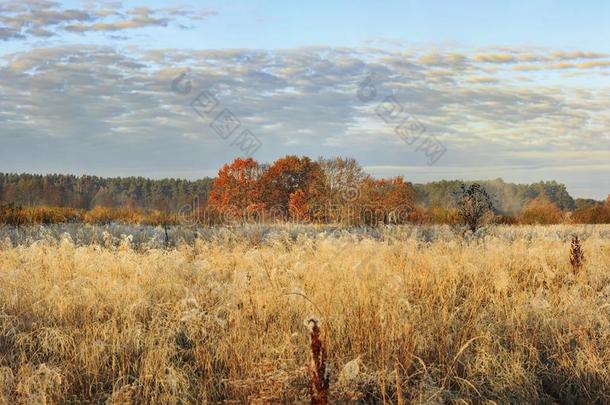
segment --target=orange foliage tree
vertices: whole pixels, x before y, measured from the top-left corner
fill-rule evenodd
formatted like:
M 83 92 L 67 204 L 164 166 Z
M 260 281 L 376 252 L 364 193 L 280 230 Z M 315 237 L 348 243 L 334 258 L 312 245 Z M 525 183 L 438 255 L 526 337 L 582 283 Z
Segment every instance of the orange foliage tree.
M 589 207 L 578 209 L 572 213 L 571 222 L 575 223 L 584 224 L 599 224 L 610 223 L 610 209 L 603 206 L 597 206 L 595 207 Z
M 263 174 L 260 180 L 261 199 L 267 209 L 273 211 L 274 214 L 289 215 L 294 219 L 301 220 L 315 220 L 312 213 L 316 211 L 316 206 L 323 203 L 322 198 L 325 186 L 324 177 L 320 165 L 307 157 L 287 156 L 275 161 Z
M 310 219 L 310 214 L 308 211 L 308 198 L 306 193 L 302 189 L 298 189 L 290 194 L 289 201 L 289 213 L 292 218 L 298 221 L 304 221 Z
M 409 217 L 413 211 L 414 206 L 415 192 L 410 182 L 405 182 L 402 177 L 398 177 L 390 179 L 375 179 L 368 177 L 362 182 L 359 211 L 360 215 L 360 220 L 367 224 L 388 223 L 404 223 Z
M 541 194 L 526 205 L 523 210 L 520 217 L 520 222 L 526 224 L 556 224 L 561 222 L 562 218 L 562 212 L 545 194 Z
M 262 174 L 262 170 L 259 164 L 254 159 L 250 158 L 245 159 L 237 158 L 230 164 L 225 164 L 219 171 L 218 176 L 215 180 L 211 189 L 208 204 L 209 208 L 217 211 L 222 214 L 229 214 L 244 217 L 253 213 L 262 208 L 261 199 L 261 191 L 259 181 Z
M 573 223 L 594 224 L 601 224 L 610 223 L 610 194 L 602 205 L 590 207 L 585 207 L 578 209 L 572 213 L 571 219 Z

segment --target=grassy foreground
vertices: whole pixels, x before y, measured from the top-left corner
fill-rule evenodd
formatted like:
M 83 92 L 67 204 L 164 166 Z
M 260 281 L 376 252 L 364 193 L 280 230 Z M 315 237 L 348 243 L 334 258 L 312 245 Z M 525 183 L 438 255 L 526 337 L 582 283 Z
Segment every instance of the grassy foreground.
M 409 237 L 366 238 L 358 235 L 277 237 L 262 242 L 250 239 L 200 241 L 171 250 L 133 249 L 128 238 L 119 247 L 76 246 L 67 239 L 57 244 L 51 241 L 0 248 L 0 403 L 60 403 L 80 401 L 98 403 L 309 403 L 310 357 L 309 331 L 303 322 L 313 317 L 319 319 L 329 366 L 331 403 L 358 401 L 370 403 L 610 403 L 610 239 L 607 227 L 599 227 L 584 239 L 585 266 L 574 276 L 569 260 L 569 242 L 551 232 L 531 232 L 526 228 L 505 227 L 476 241 L 465 241 L 458 236 L 433 238 L 427 242 Z M 568 226 L 558 226 L 559 233 L 569 231 Z

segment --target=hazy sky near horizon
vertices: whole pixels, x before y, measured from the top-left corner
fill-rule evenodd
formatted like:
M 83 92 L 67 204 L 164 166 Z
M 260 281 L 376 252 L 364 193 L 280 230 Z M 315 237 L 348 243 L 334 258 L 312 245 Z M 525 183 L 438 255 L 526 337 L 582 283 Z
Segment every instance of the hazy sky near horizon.
M 610 191 L 610 3 L 601 1 L 576 2 L 562 1 L 334 1 L 287 2 L 275 1 L 166 1 L 126 2 L 25 0 L 0 2 L 0 172 L 73 173 L 107 176 L 186 177 L 214 176 L 220 166 L 241 154 L 239 137 L 244 129 L 261 142 L 253 157 L 265 163 L 285 154 L 356 157 L 370 174 L 379 176 L 402 175 L 413 183 L 445 179 L 487 179 L 500 177 L 515 182 L 554 180 L 566 184 L 572 196 L 603 199 Z M 423 145 L 441 145 L 447 150 L 431 165 Z M 219 126 L 227 110 L 233 116 L 232 126 Z M 203 103 L 209 93 L 216 97 L 215 106 Z M 193 99 L 203 93 L 197 111 L 192 108 Z M 172 88 L 172 82 L 183 73 L 185 77 Z

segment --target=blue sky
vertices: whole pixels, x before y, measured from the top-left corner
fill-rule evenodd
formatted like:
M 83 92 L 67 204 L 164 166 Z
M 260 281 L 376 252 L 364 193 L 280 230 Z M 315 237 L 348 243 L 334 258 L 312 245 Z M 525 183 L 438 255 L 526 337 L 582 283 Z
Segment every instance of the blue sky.
M 455 2 L 441 1 L 312 1 L 299 3 L 282 1 L 241 1 L 173 2 L 155 0 L 142 2 L 122 2 L 126 8 L 145 7 L 156 9 L 181 6 L 218 12 L 216 16 L 200 24 L 192 24 L 192 30 L 158 28 L 141 30 L 128 41 L 139 46 L 162 48 L 248 48 L 267 49 L 288 48 L 312 45 L 339 46 L 363 46 L 374 40 L 387 41 L 386 46 L 394 43 L 424 46 L 537 46 L 564 49 L 586 49 L 610 53 L 610 3 L 602 1 L 575 2 L 571 1 L 464 1 Z M 59 40 L 63 42 L 116 43 L 104 35 L 65 35 Z M 83 9 L 88 4 L 105 4 L 101 2 L 62 1 L 62 8 Z M 13 50 L 24 44 L 9 44 Z
M 188 2 L 114 2 L 25 0 L 18 2 L 0 2 L 0 171 L 55 172 L 194 178 L 214 174 L 221 164 L 245 153 L 242 134 L 245 129 L 261 143 L 253 157 L 266 162 L 288 153 L 314 156 L 354 156 L 375 176 L 403 175 L 414 183 L 449 178 L 483 179 L 501 177 L 508 181 L 529 182 L 554 179 L 565 184 L 575 196 L 602 198 L 610 192 L 610 108 L 608 94 L 610 80 L 610 6 L 608 2 L 528 1 L 394 1 L 378 2 L 350 1 L 293 3 L 276 1 Z M 218 104 L 212 112 L 199 115 L 190 104 L 203 91 L 213 94 Z M 240 124 L 233 134 L 222 134 L 212 123 L 226 108 Z M 191 83 L 190 91 L 172 91 L 171 82 L 182 74 Z M 436 160 L 427 155 L 429 145 L 441 145 L 445 152 Z M 375 98 L 358 96 L 365 83 L 375 89 Z M 406 133 L 395 128 L 405 122 L 418 124 Z M 387 113 L 392 107 L 402 110 L 389 122 Z

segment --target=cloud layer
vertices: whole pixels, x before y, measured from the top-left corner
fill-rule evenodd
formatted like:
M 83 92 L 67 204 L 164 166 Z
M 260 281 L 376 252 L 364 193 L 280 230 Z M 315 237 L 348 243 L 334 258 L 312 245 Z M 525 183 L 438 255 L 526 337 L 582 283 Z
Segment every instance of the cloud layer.
M 608 159 L 610 153 L 609 56 L 582 52 L 504 49 L 433 52 L 422 50 L 392 51 L 376 48 L 349 48 L 315 47 L 270 51 L 244 50 L 121 50 L 99 46 L 62 46 L 25 51 L 5 56 L 0 66 L 0 133 L 2 170 L 68 171 L 82 173 L 195 176 L 214 173 L 215 169 L 241 152 L 209 125 L 219 111 L 227 107 L 240 122 L 239 130 L 248 129 L 263 143 L 255 157 L 269 161 L 285 153 L 353 156 L 383 174 L 402 173 L 417 182 L 440 177 L 488 178 L 502 176 L 508 180 L 531 181 L 552 177 L 581 188 L 579 193 L 599 197 L 610 189 Z M 380 105 L 387 96 L 394 96 L 408 116 L 414 117 L 448 150 L 435 167 L 428 168 L 426 156 L 409 145 L 378 114 Z M 211 116 L 200 117 L 189 105 L 203 89 L 212 92 L 220 106 Z M 375 97 L 359 98 L 358 92 L 367 80 L 374 89 Z M 124 21 L 137 21 L 136 25 L 155 18 L 143 10 Z M 96 25 L 78 15 L 70 14 L 70 24 Z M 186 74 L 179 91 L 172 91 L 172 81 L 182 73 Z M 44 13 L 40 26 L 64 19 Z M 100 25 L 95 29 L 108 30 L 114 26 Z M 583 186 L 594 179 L 596 186 Z M 190 80 L 190 91 L 184 86 Z
M 5 41 L 52 37 L 64 32 L 69 32 L 83 34 L 89 32 L 114 32 L 154 26 L 165 27 L 174 22 L 183 28 L 189 21 L 200 20 L 216 14 L 214 10 L 195 10 L 190 8 L 182 7 L 155 9 L 147 7 L 138 7 L 129 9 L 123 8 L 120 2 L 90 3 L 88 7 L 81 10 L 64 8 L 58 2 L 43 0 L 21 0 L 17 1 L 6 1 L 0 2 L 0 39 Z

